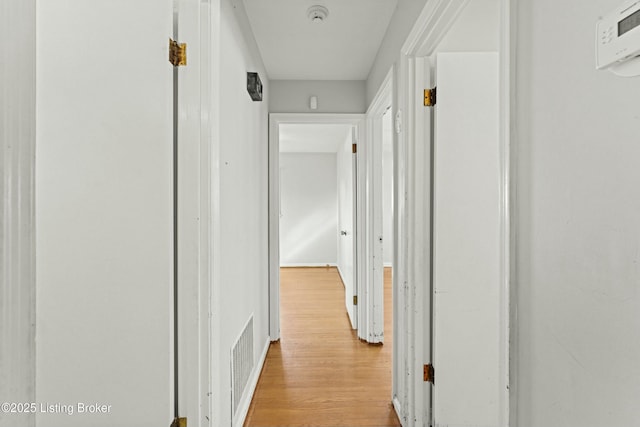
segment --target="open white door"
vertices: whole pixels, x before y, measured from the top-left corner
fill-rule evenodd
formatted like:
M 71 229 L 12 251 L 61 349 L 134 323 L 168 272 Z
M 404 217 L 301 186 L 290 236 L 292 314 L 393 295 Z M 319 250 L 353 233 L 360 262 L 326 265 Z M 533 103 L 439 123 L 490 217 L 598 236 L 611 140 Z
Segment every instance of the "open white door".
M 338 156 L 338 163 L 339 177 L 338 181 L 339 213 L 339 259 L 338 268 L 345 287 L 345 305 L 353 329 L 357 329 L 357 305 L 355 300 L 357 295 L 356 242 L 356 222 L 357 180 L 356 130 L 354 126 L 350 136 L 346 139 Z
M 437 56 L 437 104 L 435 108 L 434 185 L 434 249 L 433 256 L 434 292 L 433 359 L 435 378 L 433 403 L 435 426 L 497 426 L 500 420 L 499 359 L 499 341 L 500 225 L 499 110 L 498 57 L 496 53 L 444 53 Z
M 170 2 L 43 2 L 38 5 L 38 111 L 35 184 L 36 252 L 36 401 L 39 408 L 58 409 L 36 411 L 37 426 L 169 426 L 174 415 L 172 357 L 173 350 L 172 233 L 172 66 L 168 62 L 168 39 L 172 34 L 172 7 Z M 61 58 L 56 46 L 62 45 L 70 52 L 83 52 Z

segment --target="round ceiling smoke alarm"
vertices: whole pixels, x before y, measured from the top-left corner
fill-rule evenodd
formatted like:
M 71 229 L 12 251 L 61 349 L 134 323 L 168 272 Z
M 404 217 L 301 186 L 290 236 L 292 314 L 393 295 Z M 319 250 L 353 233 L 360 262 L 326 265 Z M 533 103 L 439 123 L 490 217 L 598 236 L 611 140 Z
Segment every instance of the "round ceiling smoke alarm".
M 326 7 L 319 5 L 314 5 L 309 8 L 307 12 L 308 18 L 314 23 L 322 23 L 328 16 L 329 11 Z

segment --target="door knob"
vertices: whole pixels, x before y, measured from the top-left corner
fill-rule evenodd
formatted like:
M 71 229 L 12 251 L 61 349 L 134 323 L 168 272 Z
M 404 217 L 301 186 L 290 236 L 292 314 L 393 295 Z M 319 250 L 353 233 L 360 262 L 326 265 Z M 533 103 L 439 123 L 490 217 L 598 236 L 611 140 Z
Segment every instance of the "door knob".
M 342 236 L 346 236 L 347 234 L 347 232 L 345 231 L 340 231 L 340 233 Z

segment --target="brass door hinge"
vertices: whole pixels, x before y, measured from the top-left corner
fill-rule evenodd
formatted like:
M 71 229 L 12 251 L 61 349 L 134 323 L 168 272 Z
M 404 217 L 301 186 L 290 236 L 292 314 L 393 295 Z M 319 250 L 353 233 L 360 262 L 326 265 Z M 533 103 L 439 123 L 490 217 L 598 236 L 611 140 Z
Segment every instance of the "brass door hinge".
M 355 144 L 352 144 L 352 153 L 357 153 L 357 144 L 353 143 Z
M 187 61 L 186 50 L 187 46 L 186 43 L 179 43 L 170 38 L 169 41 L 169 61 L 172 65 L 176 66 L 187 66 Z
M 429 382 L 434 383 L 434 368 L 432 364 L 425 364 L 423 369 L 423 378 L 424 382 Z
M 353 296 L 353 305 L 357 305 L 358 303 L 358 301 L 357 296 Z
M 170 427 L 187 427 L 187 418 L 185 417 L 181 417 L 183 418 L 175 418 L 171 424 Z
M 437 95 L 437 88 L 434 87 L 433 89 L 425 89 L 424 92 L 424 106 L 434 106 L 436 105 Z

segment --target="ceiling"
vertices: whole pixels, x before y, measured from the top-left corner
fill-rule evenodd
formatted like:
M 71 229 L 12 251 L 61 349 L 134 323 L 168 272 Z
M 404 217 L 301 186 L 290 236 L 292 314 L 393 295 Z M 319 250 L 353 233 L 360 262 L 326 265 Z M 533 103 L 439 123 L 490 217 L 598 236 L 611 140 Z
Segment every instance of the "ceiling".
M 351 125 L 317 124 L 281 124 L 279 128 L 280 144 L 280 152 L 317 153 L 334 153 L 338 151 L 342 143 L 344 143 L 351 130 Z
M 363 80 L 367 78 L 398 0 L 244 0 L 245 8 L 269 78 L 273 80 Z M 307 16 L 307 11 L 311 5 L 322 5 L 328 9 L 328 17 L 321 23 L 314 23 Z

